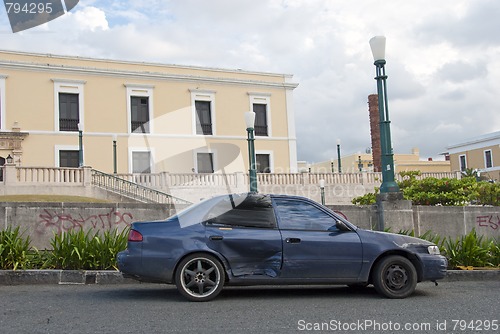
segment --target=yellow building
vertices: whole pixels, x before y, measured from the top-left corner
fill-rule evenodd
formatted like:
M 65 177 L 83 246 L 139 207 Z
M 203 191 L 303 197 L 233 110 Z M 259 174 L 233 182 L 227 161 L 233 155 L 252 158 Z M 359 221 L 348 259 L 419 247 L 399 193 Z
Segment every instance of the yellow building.
M 467 169 L 476 169 L 480 171 L 482 176 L 484 176 L 489 179 L 499 181 L 500 179 L 500 131 L 499 131 L 468 139 L 456 144 L 451 145 L 447 147 L 452 169 L 454 171 L 464 171 Z
M 293 91 L 297 86 L 291 75 L 138 62 L 84 58 L 8 51 L 0 51 L 0 164 L 4 164 L 9 154 L 17 166 L 78 167 L 82 160 L 79 153 L 83 150 L 83 164 L 108 173 L 114 172 L 115 160 L 117 173 L 150 173 L 164 172 L 181 173 L 246 172 L 248 168 L 247 136 L 244 113 L 250 110 L 256 112 L 255 131 L 255 146 L 259 172 L 280 171 L 297 172 L 297 161 L 293 97 Z
M 434 173 L 451 172 L 450 161 L 435 161 L 431 159 L 421 160 L 418 148 L 413 148 L 411 154 L 394 154 L 394 167 L 396 173 L 404 171 L 419 171 L 423 173 Z M 360 171 L 367 172 L 374 172 L 372 153 L 359 152 L 341 157 L 341 168 L 343 173 L 355 173 Z M 311 172 L 323 173 L 338 172 L 338 159 L 332 159 L 329 161 L 322 162 L 309 165 L 306 169 L 311 169 Z M 301 166 L 306 166 L 306 163 Z

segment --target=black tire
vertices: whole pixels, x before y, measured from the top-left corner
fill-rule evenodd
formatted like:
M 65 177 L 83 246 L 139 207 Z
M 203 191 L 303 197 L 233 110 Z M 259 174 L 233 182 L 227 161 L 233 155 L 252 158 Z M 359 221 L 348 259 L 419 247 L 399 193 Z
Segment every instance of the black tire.
M 208 254 L 197 253 L 189 255 L 179 263 L 175 275 L 175 281 L 177 289 L 183 296 L 189 300 L 202 302 L 211 300 L 219 294 L 223 287 L 225 279 L 225 275 L 223 267 L 219 260 L 213 256 Z
M 405 298 L 411 295 L 415 290 L 417 282 L 417 273 L 414 265 L 406 257 L 395 255 L 394 255 L 383 258 L 376 266 L 373 273 L 373 284 L 377 292 L 389 298 L 398 299 Z

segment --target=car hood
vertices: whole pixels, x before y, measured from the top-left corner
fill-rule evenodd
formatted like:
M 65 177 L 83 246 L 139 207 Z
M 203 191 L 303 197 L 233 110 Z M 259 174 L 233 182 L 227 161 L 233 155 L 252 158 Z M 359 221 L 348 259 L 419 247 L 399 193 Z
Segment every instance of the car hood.
M 358 229 L 357 232 L 360 237 L 363 241 L 371 240 L 372 241 L 378 241 L 385 244 L 390 243 L 394 244 L 399 247 L 403 248 L 407 248 L 413 246 L 429 246 L 434 245 L 434 243 L 418 238 L 405 235 L 398 234 L 392 233 Z

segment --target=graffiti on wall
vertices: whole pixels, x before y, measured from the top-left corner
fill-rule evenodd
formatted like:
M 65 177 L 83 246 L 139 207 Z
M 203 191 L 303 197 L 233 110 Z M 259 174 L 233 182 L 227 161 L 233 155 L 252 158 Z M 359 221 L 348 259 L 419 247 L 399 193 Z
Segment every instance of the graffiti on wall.
M 110 209 L 107 213 L 95 214 L 85 216 L 80 213 L 76 215 L 73 215 L 69 213 L 59 213 L 55 211 L 50 211 L 46 209 L 39 213 L 36 231 L 43 234 L 48 229 L 53 230 L 58 233 L 75 229 L 83 229 L 84 227 L 98 229 L 109 229 L 123 225 L 129 226 L 132 222 L 134 216 L 129 212 L 120 212 L 114 209 Z
M 476 223 L 478 227 L 485 228 L 490 228 L 494 230 L 496 230 L 500 229 L 500 214 L 492 214 L 490 215 L 481 215 L 476 217 Z

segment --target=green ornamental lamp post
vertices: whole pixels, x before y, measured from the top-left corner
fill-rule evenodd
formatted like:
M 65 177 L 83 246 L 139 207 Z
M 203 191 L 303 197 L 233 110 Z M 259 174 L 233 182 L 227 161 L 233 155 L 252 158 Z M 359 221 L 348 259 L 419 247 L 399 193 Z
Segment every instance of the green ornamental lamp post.
M 245 119 L 247 134 L 248 135 L 247 139 L 248 143 L 249 161 L 249 172 L 250 192 L 254 193 L 258 193 L 257 186 L 256 159 L 255 154 L 254 139 L 255 141 L 254 135 L 255 113 L 256 112 L 250 111 L 245 113 Z
M 78 127 L 79 139 L 79 167 L 83 167 L 84 163 L 83 158 L 83 125 L 80 123 L 78 123 Z
M 321 194 L 321 204 L 324 205 L 325 205 L 325 181 L 324 179 L 320 179 L 319 181 L 319 185 Z
M 374 59 L 374 64 L 376 67 L 376 75 L 378 96 L 379 116 L 380 131 L 381 151 L 382 179 L 382 184 L 380 188 L 380 193 L 391 193 L 400 191 L 398 184 L 395 182 L 393 153 L 390 128 L 390 124 L 388 107 L 387 94 L 385 67 L 386 62 L 385 57 L 385 52 L 386 38 L 383 36 L 375 36 L 369 41 Z
M 114 133 L 112 137 L 113 147 L 113 173 L 116 174 L 117 174 L 117 135 L 115 134 Z
M 338 169 L 339 173 L 342 173 L 341 158 L 341 143 L 340 139 L 337 139 L 337 149 L 338 165 Z

